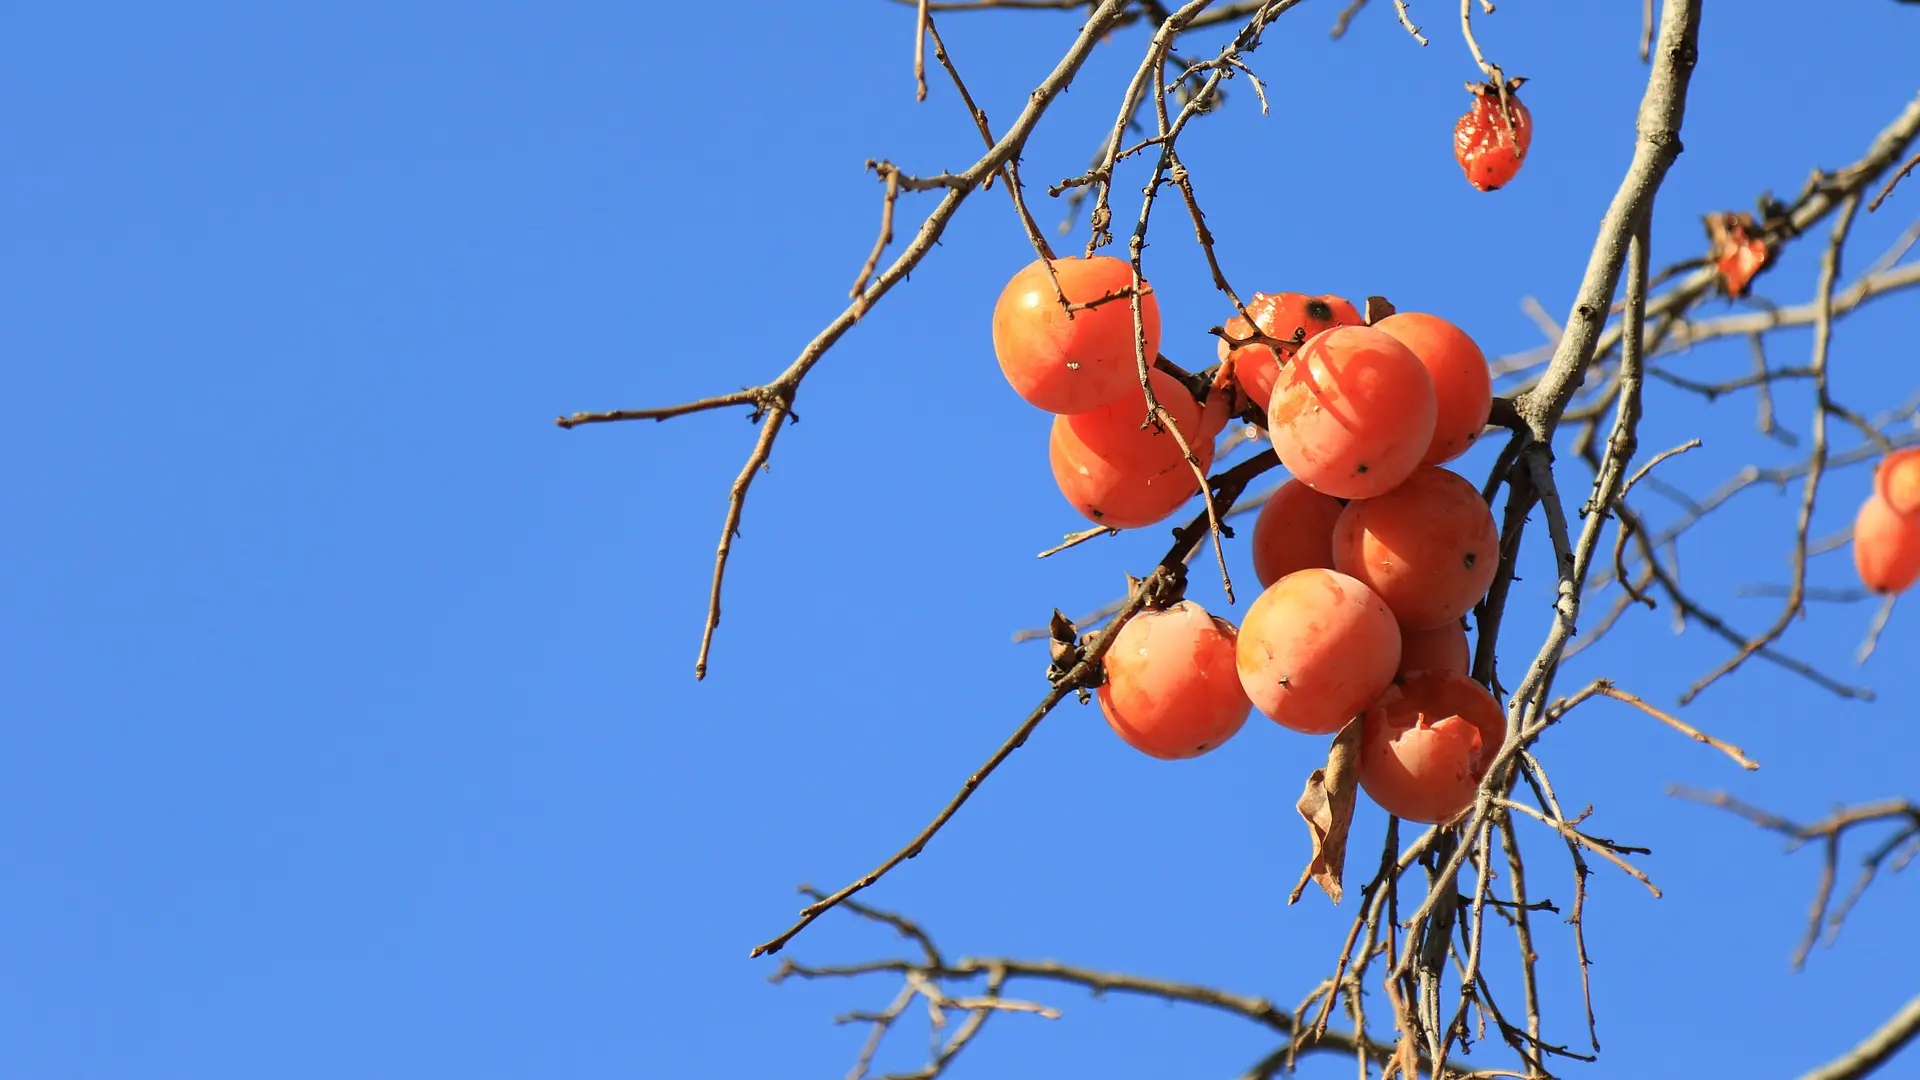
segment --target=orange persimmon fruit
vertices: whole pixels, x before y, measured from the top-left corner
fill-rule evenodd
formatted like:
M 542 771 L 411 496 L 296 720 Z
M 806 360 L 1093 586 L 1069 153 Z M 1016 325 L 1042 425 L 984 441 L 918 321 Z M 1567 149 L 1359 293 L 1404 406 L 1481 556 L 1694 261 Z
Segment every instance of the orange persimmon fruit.
M 1856 570 L 1863 585 L 1871 591 L 1882 596 L 1902 593 L 1920 579 L 1920 517 L 1911 517 L 1897 513 L 1877 491 L 1864 501 L 1856 518 L 1853 531 L 1853 551 Z
M 1198 483 L 1171 431 L 1144 424 L 1147 406 L 1136 381 L 1134 392 L 1089 413 L 1054 416 L 1048 452 L 1056 485 L 1071 504 L 1093 522 L 1115 528 L 1136 528 L 1160 522 L 1198 493 Z M 1203 473 L 1212 465 L 1213 440 L 1202 437 L 1202 408 L 1176 378 L 1156 368 L 1149 372 L 1156 399 L 1165 407 L 1194 451 Z
M 1298 570 L 1317 568 L 1333 569 L 1332 532 L 1344 506 L 1341 500 L 1319 493 L 1296 479 L 1290 479 L 1277 490 L 1262 507 L 1256 519 L 1250 545 L 1255 573 L 1263 588 Z
M 1244 405 L 1242 397 L 1230 386 L 1215 385 L 1209 390 L 1203 406 L 1199 437 L 1210 442 L 1217 439 L 1225 430 Z
M 1236 659 L 1240 681 L 1252 704 L 1280 725 L 1305 734 L 1335 733 L 1379 697 L 1395 676 L 1401 653 L 1401 631 L 1385 603 L 1362 583 L 1330 569 L 1305 569 L 1286 576 L 1269 587 L 1250 606 L 1238 636 Z
M 1131 297 L 1125 296 L 1070 312 L 1059 303 L 1062 293 L 1071 304 L 1087 304 L 1132 288 L 1132 268 L 1127 261 L 1105 255 L 1088 259 L 1068 257 L 1053 260 L 1052 267 L 1061 289 L 1057 294 L 1044 260 L 1037 260 L 1016 273 L 1002 291 L 993 312 L 992 335 L 995 354 L 1006 378 L 1021 398 L 1047 412 L 1065 415 L 1089 412 L 1121 398 L 1138 386 L 1135 333 Z M 1158 354 L 1162 333 L 1158 299 L 1149 289 L 1139 296 L 1146 357 L 1150 364 Z
M 1435 466 L 1463 455 L 1474 443 L 1487 425 L 1492 403 L 1491 373 L 1484 354 L 1472 338 L 1451 322 L 1429 314 L 1412 312 L 1390 315 L 1372 326 L 1396 339 L 1420 358 L 1432 379 L 1436 401 L 1436 423 L 1433 438 L 1422 461 Z
M 1909 517 L 1920 515 L 1920 447 L 1909 447 L 1896 450 L 1886 456 L 1875 469 L 1874 490 L 1894 513 Z
M 1420 358 L 1392 336 L 1368 326 L 1340 326 L 1309 339 L 1280 374 L 1269 407 L 1269 434 L 1279 459 L 1297 479 L 1323 493 L 1339 498 L 1365 499 L 1383 494 L 1403 482 L 1417 467 L 1431 444 L 1437 418 L 1433 382 Z
M 1365 583 L 1383 598 L 1406 630 L 1425 630 L 1458 620 L 1485 594 L 1495 576 L 1499 555 L 1499 530 L 1479 491 L 1464 478 L 1440 467 L 1422 466 L 1399 487 L 1378 497 L 1349 503 L 1337 521 L 1332 538 L 1334 568 Z
M 1435 824 L 1450 820 L 1469 807 L 1493 757 L 1505 739 L 1506 723 L 1500 705 L 1484 687 L 1466 676 L 1447 671 L 1429 670 L 1409 674 L 1385 691 L 1363 717 L 1358 773 L 1361 787 L 1381 808 L 1408 821 Z
M 1364 318 L 1351 302 L 1334 295 L 1310 296 L 1302 293 L 1285 292 L 1273 294 L 1256 293 L 1245 306 L 1255 320 L 1251 328 L 1246 319 L 1236 314 L 1223 327 L 1234 338 L 1246 338 L 1255 326 L 1262 333 L 1275 339 L 1290 340 L 1297 334 L 1301 342 L 1337 325 L 1363 325 Z M 1217 345 L 1218 356 L 1232 371 L 1236 382 L 1262 411 L 1267 410 L 1278 374 L 1298 350 L 1296 345 L 1271 346 L 1257 343 L 1231 348 L 1223 338 Z
M 1252 707 L 1239 681 L 1236 665 L 1236 631 L 1230 622 L 1212 616 L 1197 604 L 1184 600 L 1164 609 L 1141 611 L 1122 626 L 1104 659 L 1106 682 L 1096 691 L 1101 710 L 1112 730 L 1135 749 L 1162 760 L 1193 758 L 1217 747 L 1242 729 Z
M 1403 644 L 1400 671 L 1402 676 L 1416 671 L 1433 670 L 1449 671 L 1463 675 L 1470 674 L 1472 657 L 1463 620 L 1455 620 L 1441 626 L 1419 631 L 1403 631 Z

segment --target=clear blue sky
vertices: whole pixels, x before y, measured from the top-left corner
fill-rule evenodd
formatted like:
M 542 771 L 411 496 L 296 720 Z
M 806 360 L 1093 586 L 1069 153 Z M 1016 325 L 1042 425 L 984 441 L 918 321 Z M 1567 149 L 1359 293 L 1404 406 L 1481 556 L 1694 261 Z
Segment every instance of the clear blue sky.
M 1039 562 L 1031 554 L 1082 523 L 1051 488 L 1040 419 L 1000 381 L 986 327 L 999 284 L 1030 255 L 997 191 L 970 204 L 940 250 L 817 370 L 749 508 L 710 678 L 689 677 L 724 496 L 754 432 L 737 414 L 561 433 L 556 412 L 669 403 L 766 379 L 840 308 L 878 217 L 869 156 L 928 173 L 972 162 L 978 139 L 944 83 L 912 102 L 909 11 L 889 4 L 333 3 L 22 4 L 6 22 L 0 326 L 9 497 L 0 542 L 0 1076 L 25 1080 L 842 1075 L 861 1037 L 830 1017 L 886 1003 L 892 983 L 769 986 L 747 948 L 787 924 L 798 881 L 837 887 L 910 836 L 1043 692 L 1041 652 L 1007 639 L 1052 608 L 1090 609 L 1159 556 L 1157 528 Z M 1441 3 L 1416 4 L 1434 44 L 1416 48 L 1376 2 L 1335 45 L 1332 2 L 1288 14 L 1257 58 L 1275 105 L 1263 120 L 1245 87 L 1183 142 L 1230 271 L 1244 287 L 1384 295 L 1461 322 L 1494 354 L 1538 344 L 1521 296 L 1562 315 L 1629 149 L 1640 84 L 1637 6 L 1512 2 L 1483 23 L 1484 45 L 1528 86 L 1539 135 L 1525 173 L 1497 196 L 1469 190 L 1447 151 L 1471 66 Z M 1914 882 L 1876 886 L 1836 949 L 1788 972 L 1816 866 L 1739 822 L 1665 797 L 1668 781 L 1727 787 L 1776 810 L 1812 817 L 1837 800 L 1918 794 L 1920 608 L 1898 617 L 1866 672 L 1880 703 L 1845 704 L 1760 663 L 1686 713 L 1765 763 L 1750 776 L 1623 708 L 1596 703 L 1543 744 L 1564 799 L 1597 804 L 1596 831 L 1648 847 L 1664 901 L 1602 867 L 1589 911 L 1606 1075 L 1785 1075 L 1847 1045 L 1915 992 Z M 868 896 L 924 920 L 950 953 L 1043 956 L 1266 993 L 1289 1003 L 1327 972 L 1347 917 L 1316 895 L 1284 907 L 1306 843 L 1290 804 L 1322 748 L 1257 719 L 1219 754 L 1169 766 L 1122 747 L 1091 708 L 1063 708 L 930 849 Z M 1698 217 L 1851 160 L 1912 93 L 1920 11 L 1881 1 L 1810 19 L 1798 3 L 1711 4 L 1681 158 L 1660 205 L 1656 263 L 1700 250 Z M 955 1076 L 1230 1077 L 1268 1046 L 1250 1024 L 1172 1008 L 1038 988 L 1066 1017 L 997 1019 Z M 949 44 L 995 123 L 1008 121 L 1078 25 L 1046 14 L 944 19 Z M 1793 496 L 1755 491 L 1685 550 L 1696 592 L 1784 578 Z M 1136 29 L 1105 45 L 1026 155 L 1034 186 L 1081 170 L 1143 43 Z M 1752 437 L 1749 399 L 1707 408 L 1661 393 L 1642 442 L 1709 441 L 1666 475 L 1703 491 L 1745 462 L 1786 456 Z M 1567 686 L 1603 670 L 1663 702 L 1725 654 L 1699 630 L 1672 637 L 1662 611 L 1569 668 Z M 1835 361 L 1846 400 L 1888 406 L 1915 385 L 1911 301 L 1892 301 L 1842 325 Z M 1203 363 L 1222 308 L 1171 202 L 1148 263 L 1166 309 L 1168 354 Z M 1870 616 L 1866 606 L 1818 605 L 1791 647 L 1839 671 Z M 816 963 L 893 953 L 888 935 L 830 916 L 791 948 Z M 1557 1038 L 1582 1039 L 1567 935 L 1548 916 L 1542 944 Z M 1513 603 L 1511 671 L 1544 629 L 1550 563 L 1533 552 Z M 1860 224 L 1856 269 L 1920 212 L 1920 187 Z M 1859 469 L 1833 478 L 1815 532 L 1844 527 L 1867 484 Z M 1767 297 L 1804 301 L 1814 276 L 1805 250 L 1761 281 Z M 1563 856 L 1534 836 L 1535 891 L 1568 901 Z M 1738 344 L 1683 361 L 1694 371 L 1742 370 Z M 1743 626 L 1764 625 L 1775 601 L 1725 600 Z M 1843 553 L 1816 563 L 1819 585 L 1850 583 Z M 924 1043 L 908 1034 L 882 1064 L 911 1067 Z M 1368 808 L 1355 849 L 1370 859 L 1382 819 Z

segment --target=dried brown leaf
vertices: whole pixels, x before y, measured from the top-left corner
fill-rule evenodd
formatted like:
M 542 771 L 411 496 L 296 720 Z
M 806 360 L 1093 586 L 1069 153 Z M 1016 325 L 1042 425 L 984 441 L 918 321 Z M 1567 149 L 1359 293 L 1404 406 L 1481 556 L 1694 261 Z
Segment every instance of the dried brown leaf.
M 1309 881 L 1318 885 L 1336 905 L 1341 902 L 1343 891 L 1342 883 L 1347 842 L 1354 806 L 1359 757 L 1360 722 L 1356 719 L 1346 725 L 1332 742 L 1326 767 L 1314 771 L 1307 780 L 1304 791 L 1296 805 L 1309 830 L 1312 843 L 1312 855 L 1303 875 L 1289 896 L 1289 905 L 1298 901 Z

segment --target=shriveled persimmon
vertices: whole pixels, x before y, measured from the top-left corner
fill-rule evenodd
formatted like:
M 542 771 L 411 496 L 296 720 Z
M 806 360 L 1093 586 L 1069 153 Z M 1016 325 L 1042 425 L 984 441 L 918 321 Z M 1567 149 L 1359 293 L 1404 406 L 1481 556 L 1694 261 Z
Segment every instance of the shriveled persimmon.
M 1499 530 L 1488 507 L 1472 483 L 1445 469 L 1423 465 L 1399 487 L 1377 498 L 1350 502 L 1335 525 L 1332 541 L 1335 568 L 1362 581 L 1382 597 L 1406 630 L 1424 630 L 1458 620 L 1485 594 L 1495 575 L 1499 552 Z
M 1135 334 L 1131 300 L 1132 270 L 1128 262 L 1107 255 L 1090 258 L 1066 257 L 1053 260 L 1052 269 L 1060 287 L 1057 293 L 1045 260 L 1036 260 L 1012 276 L 996 303 L 992 324 L 994 350 L 1003 373 L 1020 397 L 1044 411 L 1065 415 L 1089 412 L 1121 398 L 1138 385 Z M 1146 357 L 1151 363 L 1161 346 L 1161 320 L 1158 299 L 1144 284 L 1140 302 Z M 1070 308 L 1082 304 L 1070 312 L 1059 300 L 1064 294 Z
M 1246 311 L 1255 318 L 1252 326 L 1238 314 L 1223 326 L 1234 338 L 1247 338 L 1255 327 L 1263 334 L 1281 341 L 1304 341 L 1333 326 L 1363 324 L 1364 318 L 1351 302 L 1334 295 L 1311 296 L 1303 293 L 1284 292 L 1275 294 L 1257 293 L 1246 303 Z M 1222 361 L 1232 370 L 1235 381 L 1261 410 L 1267 410 L 1278 374 L 1297 352 L 1297 345 L 1271 345 L 1255 343 L 1233 348 L 1220 339 L 1217 350 Z
M 1053 418 L 1049 449 L 1051 465 L 1058 487 L 1070 503 L 1092 521 L 1115 528 L 1136 528 L 1161 521 L 1198 492 L 1198 483 L 1171 430 L 1144 424 L 1148 409 L 1136 383 L 1131 394 L 1091 412 Z M 1212 466 L 1213 440 L 1202 437 L 1202 409 L 1179 380 L 1155 368 L 1150 374 L 1156 399 L 1165 407 L 1196 454 L 1203 472 Z
M 1920 515 L 1920 447 L 1909 447 L 1893 451 L 1884 458 L 1876 468 L 1874 490 L 1894 513 L 1909 517 Z
M 1251 552 L 1256 575 L 1263 588 L 1298 570 L 1317 568 L 1333 569 L 1332 532 L 1344 506 L 1340 500 L 1318 492 L 1297 480 L 1290 479 L 1277 490 L 1262 507 L 1256 519 L 1251 541 Z
M 1100 708 L 1111 728 L 1129 745 L 1157 759 L 1172 760 L 1196 757 L 1217 747 L 1242 729 L 1252 706 L 1240 683 L 1236 666 L 1236 632 L 1231 623 L 1213 616 L 1192 601 L 1182 601 L 1165 609 L 1141 611 L 1122 626 L 1104 659 L 1107 681 L 1097 690 Z
M 1308 735 L 1336 732 L 1377 698 L 1398 670 L 1402 634 L 1386 604 L 1360 581 L 1328 569 L 1305 569 L 1289 575 L 1270 585 L 1250 607 L 1237 638 L 1237 668 L 1242 685 L 1253 705 L 1282 726 Z
M 1450 820 L 1471 806 L 1477 789 L 1505 737 L 1505 719 L 1498 702 L 1484 687 L 1466 676 L 1447 671 L 1429 670 L 1409 674 L 1385 691 L 1362 719 L 1359 771 L 1360 786 L 1381 808 L 1408 821 L 1435 824 Z
M 1450 671 L 1462 675 L 1470 675 L 1472 658 L 1464 623 L 1458 619 L 1440 626 L 1420 631 L 1403 631 L 1403 643 L 1400 672 L 1403 676 L 1412 672 L 1430 670 Z
M 1461 456 L 1472 446 L 1487 425 L 1492 403 L 1491 373 L 1484 354 L 1472 338 L 1454 324 L 1429 313 L 1397 313 L 1373 324 L 1374 328 L 1394 337 L 1421 359 L 1432 380 L 1436 402 L 1436 423 L 1433 437 L 1422 462 L 1434 466 Z
M 1269 408 L 1269 433 L 1280 460 L 1296 478 L 1323 494 L 1350 499 L 1368 499 L 1393 489 L 1413 472 L 1430 446 L 1435 428 L 1436 404 L 1432 380 L 1420 358 L 1394 337 L 1369 326 L 1340 326 L 1309 339 L 1279 375 Z
M 1518 100 L 1517 91 L 1525 80 L 1511 77 L 1503 86 L 1493 82 L 1467 84 L 1467 90 L 1475 96 L 1469 111 L 1458 119 L 1455 129 L 1455 155 L 1469 182 L 1483 193 L 1495 190 L 1511 181 L 1523 163 L 1531 144 L 1532 120 L 1529 110 Z
M 1902 593 L 1920 579 L 1920 518 L 1898 514 L 1877 491 L 1867 498 L 1858 512 L 1853 529 L 1853 551 L 1856 570 L 1863 585 L 1875 594 L 1890 595 Z

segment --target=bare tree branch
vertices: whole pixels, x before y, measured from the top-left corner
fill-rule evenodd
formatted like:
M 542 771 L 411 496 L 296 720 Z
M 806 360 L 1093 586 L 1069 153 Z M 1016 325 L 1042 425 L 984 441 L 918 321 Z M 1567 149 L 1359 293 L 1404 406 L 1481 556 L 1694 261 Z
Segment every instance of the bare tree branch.
M 946 193 L 924 221 L 904 251 L 803 348 L 797 358 L 771 382 L 752 390 L 671 410 L 645 410 L 625 413 L 577 414 L 560 422 L 561 427 L 603 420 L 664 419 L 663 411 L 672 415 L 730 404 L 753 404 L 755 419 L 764 421 L 762 430 L 744 468 L 732 487 L 716 559 L 706 624 L 695 669 L 695 679 L 705 678 L 713 637 L 720 620 L 720 601 L 725 571 L 751 482 L 768 460 L 785 419 L 791 416 L 799 388 L 808 373 L 863 315 L 901 281 L 930 253 L 965 200 L 1018 155 L 1049 106 L 1074 78 L 1085 59 L 1128 7 L 1128 0 L 1103 0 L 1090 14 L 1079 35 L 1048 77 L 1029 96 L 1025 107 L 1003 136 L 967 170 L 941 178 Z M 911 179 L 899 174 L 898 185 L 912 189 Z
M 1896 871 L 1920 851 L 1920 804 L 1905 799 L 1890 799 L 1841 809 L 1818 821 L 1802 825 L 1743 802 L 1723 792 L 1703 792 L 1676 785 L 1668 789 L 1671 795 L 1726 810 L 1760 827 L 1788 837 L 1794 847 L 1818 841 L 1823 852 L 1822 869 L 1804 936 L 1791 961 L 1796 969 L 1802 967 L 1824 928 L 1829 946 L 1838 933 L 1849 911 L 1890 859 Z M 1831 904 L 1843 838 L 1849 831 L 1887 823 L 1897 824 L 1898 828 L 1864 858 L 1862 872 L 1850 895 L 1836 907 Z
M 1055 684 L 1002 745 L 968 779 L 937 815 L 909 842 L 873 870 L 834 893 L 807 905 L 787 930 L 752 949 L 749 956 L 756 957 L 777 952 L 818 917 L 874 883 L 906 860 L 916 857 L 992 773 L 1025 742 L 1054 708 L 1069 695 L 1096 685 L 1103 677 L 1100 662 L 1127 620 L 1150 602 L 1177 597 L 1185 582 L 1185 562 L 1191 551 L 1208 536 L 1210 516 L 1205 511 L 1176 533 L 1175 542 L 1151 574 L 1141 580 L 1110 622 L 1087 642 L 1079 658 Z M 1214 478 L 1212 486 L 1222 501 L 1231 502 L 1256 476 L 1278 465 L 1271 450 L 1242 462 Z
M 1870 1075 L 1920 1035 L 1920 995 L 1917 995 L 1864 1040 L 1839 1057 L 1801 1076 L 1798 1080 L 1858 1080 Z

